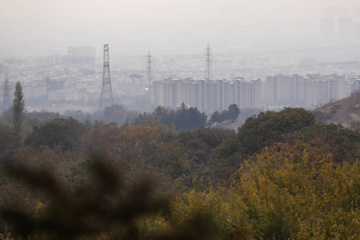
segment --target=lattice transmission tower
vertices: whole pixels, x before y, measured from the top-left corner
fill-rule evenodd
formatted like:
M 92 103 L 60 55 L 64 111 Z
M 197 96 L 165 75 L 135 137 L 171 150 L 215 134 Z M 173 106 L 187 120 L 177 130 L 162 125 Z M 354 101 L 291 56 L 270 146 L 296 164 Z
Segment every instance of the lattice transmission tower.
M 152 79 L 152 57 L 150 53 L 150 52 L 149 50 L 147 57 L 147 62 L 146 75 L 146 79 L 148 83 L 148 87 L 150 90 L 150 87 Z
M 209 42 L 206 49 L 205 48 L 206 52 L 206 58 L 205 75 L 205 79 L 207 80 L 211 80 L 213 78 L 212 73 L 212 58 L 211 49 L 209 45 Z
M 110 74 L 109 59 L 109 48 L 108 44 L 105 44 L 104 47 L 104 51 L 103 70 L 103 75 L 102 88 L 100 102 L 100 109 L 113 105 L 113 95 L 112 91 Z
M 6 74 L 4 85 L 3 99 L 2 104 L 2 109 L 5 110 L 11 106 L 10 90 L 9 87 L 8 75 Z

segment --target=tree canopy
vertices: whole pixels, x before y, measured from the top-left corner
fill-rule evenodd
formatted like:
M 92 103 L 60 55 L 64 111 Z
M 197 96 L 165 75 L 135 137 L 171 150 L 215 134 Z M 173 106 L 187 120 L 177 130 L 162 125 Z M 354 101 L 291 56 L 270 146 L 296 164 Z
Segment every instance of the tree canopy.
M 24 111 L 25 102 L 23 98 L 22 88 L 20 82 L 16 82 L 14 93 L 13 103 L 12 107 L 13 125 L 14 131 L 17 137 L 17 143 L 19 143 L 21 138 L 21 128 L 24 117 L 25 116 Z
M 240 111 L 237 105 L 236 104 L 233 104 L 229 105 L 228 109 L 221 112 L 217 111 L 214 112 L 211 116 L 210 122 L 215 123 L 213 122 L 218 122 L 220 123 L 224 121 L 229 120 L 235 121 L 239 115 L 240 113 Z
M 132 124 L 140 124 L 145 121 L 153 120 L 157 120 L 161 123 L 165 125 L 170 126 L 174 125 L 177 130 L 184 130 L 195 129 L 206 125 L 207 117 L 204 113 L 201 113 L 197 108 L 189 107 L 182 103 L 180 107 L 176 111 L 168 110 L 163 107 L 159 106 L 155 108 L 153 112 L 149 114 L 145 113 L 143 114 L 139 114 L 139 118 L 133 119 Z
M 176 112 L 158 106 L 153 113 L 140 115 L 142 119 L 135 125 L 121 125 L 96 121 L 88 129 L 77 120 L 60 118 L 52 119 L 54 115 L 40 115 L 43 119 L 34 121 L 33 128 L 24 141 L 28 146 L 13 146 L 15 134 L 11 123 L 0 124 L 0 169 L 6 170 L 0 174 L 0 239 L 19 239 L 8 235 L 15 233 L 30 234 L 31 239 L 212 239 L 356 239 L 360 234 L 360 196 L 359 132 L 333 124 L 316 124 L 312 113 L 300 108 L 286 108 L 279 112 L 266 112 L 249 118 L 237 131 L 188 125 L 186 130 L 180 130 L 179 119 L 186 119 L 192 115 L 202 117 L 197 109 L 192 109 L 184 104 Z M 27 185 L 20 182 L 18 178 L 26 181 Z M 170 127 L 163 123 L 169 120 Z
M 52 148 L 56 145 L 60 145 L 66 150 L 77 150 L 79 147 L 78 138 L 84 135 L 87 131 L 86 127 L 81 123 L 74 119 L 70 118 L 68 119 L 58 118 L 44 123 L 38 126 L 34 126 L 31 133 L 25 138 L 25 144 L 35 148 L 42 146 L 48 146 Z
M 238 130 L 238 134 L 239 150 L 242 154 L 251 155 L 259 151 L 264 147 L 280 141 L 282 140 L 282 135 L 291 132 L 296 131 L 308 126 L 315 124 L 315 119 L 312 113 L 301 108 L 286 108 L 279 112 L 263 112 L 257 115 L 258 116 L 249 117 L 245 122 Z

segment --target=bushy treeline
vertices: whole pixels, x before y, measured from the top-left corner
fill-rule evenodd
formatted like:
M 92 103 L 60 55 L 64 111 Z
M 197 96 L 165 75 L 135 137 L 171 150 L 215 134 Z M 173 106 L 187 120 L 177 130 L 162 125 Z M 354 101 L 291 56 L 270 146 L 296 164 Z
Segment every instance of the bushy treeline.
M 138 113 L 138 112 L 129 110 L 123 105 L 116 104 L 97 111 L 91 114 L 80 110 L 67 110 L 61 116 L 59 113 L 49 112 L 30 112 L 25 115 L 25 124 L 22 129 L 27 133 L 31 130 L 32 127 L 56 118 L 72 118 L 84 123 L 86 127 L 91 128 L 95 122 L 114 123 L 121 125 L 126 124 L 137 125 L 150 120 L 156 120 L 165 125 L 170 126 L 174 125 L 177 130 L 187 130 L 194 129 L 217 122 L 219 123 L 228 120 L 235 120 L 239 115 L 240 111 L 235 103 L 230 105 L 228 110 L 225 110 L 220 113 L 218 112 L 213 113 L 212 118 L 208 121 L 206 114 L 200 111 L 196 108 L 187 106 L 183 103 L 178 109 L 174 110 L 159 106 L 155 108 L 153 112 Z M 7 123 L 12 123 L 12 109 L 10 108 L 2 113 L 0 117 L 0 122 Z
M 235 121 L 240 114 L 240 110 L 236 104 L 229 105 L 228 109 L 220 112 L 216 110 L 212 115 L 208 122 L 206 113 L 201 113 L 197 108 L 189 107 L 188 108 L 183 102 L 180 107 L 176 111 L 159 106 L 151 113 L 145 113 L 139 114 L 139 118 L 134 118 L 130 123 L 136 125 L 151 120 L 158 120 L 162 124 L 169 126 L 174 125 L 177 130 L 189 130 L 194 129 L 215 123 L 220 123 L 228 120 Z
M 189 107 L 182 103 L 180 107 L 176 111 L 167 109 L 159 105 L 152 113 L 147 113 L 139 114 L 139 117 L 132 120 L 130 124 L 136 125 L 151 120 L 158 120 L 161 124 L 169 126 L 175 125 L 176 129 L 178 130 L 195 129 L 206 125 L 207 120 L 207 116 L 203 113 L 200 112 L 197 108 Z
M 216 111 L 211 115 L 210 122 L 213 123 L 217 122 L 220 123 L 224 121 L 229 120 L 235 121 L 239 115 L 240 113 L 240 111 L 237 105 L 235 104 L 230 104 L 227 110 L 224 110 L 220 112 L 218 111 Z
M 325 125 L 316 123 L 312 113 L 300 108 L 286 108 L 279 112 L 264 112 L 249 118 L 237 131 L 203 127 L 185 121 L 191 116 L 203 121 L 203 115 L 183 105 L 179 111 L 172 113 L 158 106 L 151 115 L 141 114 L 135 125 L 119 125 L 115 123 L 91 122 L 90 127 L 74 119 L 54 118 L 43 120 L 30 120 L 38 123 L 22 136 L 21 145 L 17 144 L 10 124 L 0 124 L 0 159 L 4 169 L 0 179 L 2 225 L 0 238 L 17 239 L 20 235 L 34 239 L 331 239 L 356 239 L 360 234 L 359 222 L 360 212 L 360 166 L 358 161 L 360 138 L 358 131 L 347 129 L 335 124 Z M 182 119 L 184 125 L 176 125 L 174 119 Z M 172 125 L 165 122 L 172 116 Z

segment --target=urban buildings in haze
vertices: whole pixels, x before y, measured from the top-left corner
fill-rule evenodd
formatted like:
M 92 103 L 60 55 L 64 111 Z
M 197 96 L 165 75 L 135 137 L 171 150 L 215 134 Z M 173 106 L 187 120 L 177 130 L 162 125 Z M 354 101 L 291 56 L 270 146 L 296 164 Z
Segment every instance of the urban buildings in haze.
M 152 97 L 154 104 L 175 109 L 175 108 L 183 103 L 192 107 L 196 107 L 203 112 L 211 113 L 215 111 L 221 111 L 226 109 L 231 104 L 236 103 L 241 108 L 261 108 L 261 80 L 255 80 L 247 82 L 240 78 L 231 81 L 221 80 L 194 80 L 190 79 L 180 80 L 167 79 L 162 81 L 154 81 L 152 89 Z
M 154 106 L 162 106 L 174 109 L 184 103 L 189 106 L 198 108 L 201 111 L 208 113 L 225 110 L 230 105 L 236 103 L 240 109 L 253 108 L 274 110 L 286 107 L 301 107 L 307 109 L 312 109 L 321 105 L 347 97 L 352 93 L 360 89 L 360 76 L 347 78 L 343 75 L 334 74 L 330 75 L 310 74 L 303 76 L 297 74 L 291 75 L 279 75 L 269 76 L 263 82 L 259 79 L 246 81 L 242 78 L 236 78 L 229 81 L 224 79 L 218 80 L 197 80 L 189 79 L 181 80 L 167 79 L 160 81 L 154 81 L 151 90 L 152 100 Z

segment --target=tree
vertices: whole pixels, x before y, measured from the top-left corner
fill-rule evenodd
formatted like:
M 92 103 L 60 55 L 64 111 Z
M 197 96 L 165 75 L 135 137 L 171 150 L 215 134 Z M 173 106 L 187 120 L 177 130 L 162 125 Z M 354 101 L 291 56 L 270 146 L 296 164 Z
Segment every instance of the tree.
M 172 114 L 172 112 L 168 115 L 170 121 L 164 121 L 164 118 L 160 119 L 161 123 L 165 124 L 169 126 L 173 123 L 175 124 L 177 130 L 195 129 L 205 125 L 207 118 L 205 114 L 200 112 L 195 106 L 195 108 L 191 107 L 187 107 L 184 103 L 182 103 L 179 110 L 178 110 Z
M 14 132 L 9 125 L 10 124 L 0 124 L 0 164 L 6 166 L 10 166 L 12 163 L 12 157 L 15 152 L 17 146 L 16 141 L 16 137 Z
M 143 171 L 148 171 L 147 176 L 157 177 L 164 173 L 167 177 L 175 179 L 182 173 L 182 169 L 180 163 L 183 157 L 183 152 L 182 145 L 174 139 L 175 129 L 162 125 L 156 121 L 150 121 L 140 125 L 103 128 L 95 128 L 86 136 L 81 139 L 82 145 L 81 151 L 84 156 L 91 155 L 102 155 L 108 158 L 114 159 L 125 164 L 128 174 L 135 177 L 143 175 Z M 169 182 L 164 181 L 164 187 Z
M 47 121 L 50 121 L 56 118 L 60 118 L 60 114 L 56 112 L 49 112 L 43 111 L 39 112 L 35 111 L 33 112 L 27 113 L 25 119 L 30 125 L 34 126 Z M 65 113 L 67 112 L 69 111 L 65 111 Z
M 188 187 L 193 187 L 199 189 L 203 189 L 215 183 L 218 179 L 214 179 L 214 175 L 219 175 L 217 174 L 223 170 L 216 167 L 220 165 L 216 161 L 212 161 L 214 155 L 214 151 L 225 139 L 235 135 L 235 131 L 226 129 L 208 128 L 203 127 L 193 130 L 179 131 L 175 139 L 182 144 L 184 149 L 185 157 L 182 163 L 183 167 L 183 171 L 181 177 L 184 181 L 183 184 Z
M 219 111 L 216 111 L 212 113 L 210 121 L 212 123 L 216 122 L 220 122 L 220 115 Z
M 360 134 L 357 132 L 332 123 L 328 124 L 317 123 L 308 127 L 306 127 L 299 131 L 287 134 L 284 137 L 285 142 L 293 142 L 297 140 L 302 140 L 306 142 L 315 141 L 322 146 L 323 153 L 331 153 L 334 161 L 339 163 L 345 161 L 353 162 L 360 157 L 359 149 L 360 143 Z
M 216 122 L 220 123 L 224 121 L 229 120 L 235 121 L 239 115 L 240 111 L 237 105 L 235 104 L 231 104 L 230 106 L 229 104 L 228 110 L 225 110 L 221 112 L 215 111 L 211 116 L 210 122 L 212 123 Z
M 115 104 L 111 106 L 105 108 L 103 112 L 103 119 L 107 122 L 115 122 L 119 124 L 123 124 L 127 121 L 134 118 L 134 117 L 138 115 L 138 113 L 133 111 L 128 111 L 124 105 Z
M 0 155 L 6 151 L 7 150 L 14 150 L 15 145 L 16 137 L 14 133 L 10 127 L 6 124 L 0 124 Z
M 40 146 L 48 146 L 51 148 L 57 145 L 62 145 L 64 150 L 78 150 L 78 138 L 84 135 L 87 131 L 86 127 L 78 121 L 74 119 L 67 119 L 59 118 L 45 123 L 39 126 L 34 126 L 32 132 L 27 136 L 24 143 L 32 147 L 37 148 Z
M 230 120 L 234 120 L 232 121 L 236 120 L 240 113 L 240 111 L 237 105 L 235 104 L 231 104 L 230 106 L 229 104 L 228 111 L 228 119 Z
M 260 113 L 259 115 L 248 118 L 242 126 L 238 130 L 239 151 L 243 154 L 251 155 L 259 151 L 264 147 L 283 140 L 283 135 L 291 132 L 300 130 L 305 127 L 315 124 L 315 119 L 312 113 L 301 108 L 286 108 L 279 112 L 273 112 L 269 111 L 265 113 Z
M 156 120 L 160 121 L 161 124 L 169 126 L 175 125 L 177 130 L 184 130 L 195 129 L 204 126 L 208 117 L 205 114 L 200 112 L 197 108 L 189 107 L 182 103 L 179 109 L 175 111 L 173 110 L 168 110 L 161 106 L 157 106 L 152 113 L 145 114 L 147 113 L 140 114 L 138 118 L 134 118 L 131 122 L 132 125 L 137 125 L 147 121 Z
M 357 239 L 360 233 L 359 222 L 360 211 L 359 207 L 360 203 L 359 189 L 360 179 L 360 163 L 348 164 L 350 163 L 337 164 L 332 161 L 331 154 L 323 154 L 322 147 L 313 142 L 305 143 L 301 140 L 291 144 L 278 143 L 264 149 L 261 154 L 257 154 L 243 163 L 242 167 L 235 173 L 230 189 L 227 189 L 227 199 L 228 222 L 232 229 L 240 229 L 248 225 L 253 232 L 253 239 Z
M 24 109 L 25 103 L 23 97 L 22 88 L 20 83 L 19 80 L 16 84 L 14 93 L 13 106 L 12 104 L 13 116 L 13 123 L 14 131 L 17 137 L 17 144 L 19 144 L 21 137 L 21 126 L 25 115 L 24 114 Z
M 161 119 L 166 113 L 167 115 L 167 110 L 163 107 L 162 106 L 158 106 L 158 107 L 154 109 L 153 114 L 156 117 L 154 118 L 158 120 Z
M 20 237 L 15 239 L 48 239 L 67 239 L 71 240 L 80 239 L 152 239 L 156 240 L 177 239 L 199 240 L 204 239 L 218 239 L 213 237 L 213 230 L 216 226 L 216 217 L 211 214 L 218 213 L 219 205 L 216 201 L 216 195 L 209 196 L 206 200 L 207 206 L 201 207 L 202 200 L 191 196 L 185 197 L 195 203 L 201 203 L 190 208 L 179 203 L 176 208 L 172 208 L 168 197 L 155 189 L 155 182 L 147 177 L 128 183 L 123 175 L 114 169 L 111 161 L 97 157 L 93 157 L 86 168 L 88 173 L 87 181 L 85 181 L 75 189 L 73 193 L 69 193 L 67 184 L 62 184 L 52 171 L 44 169 L 28 168 L 19 166 L 8 171 L 9 175 L 23 181 L 29 188 L 34 187 L 47 195 L 38 202 L 35 215 L 17 206 L 1 204 L 0 209 L 0 224 L 6 224 L 14 235 Z M 185 214 L 182 214 L 182 208 L 186 208 Z

